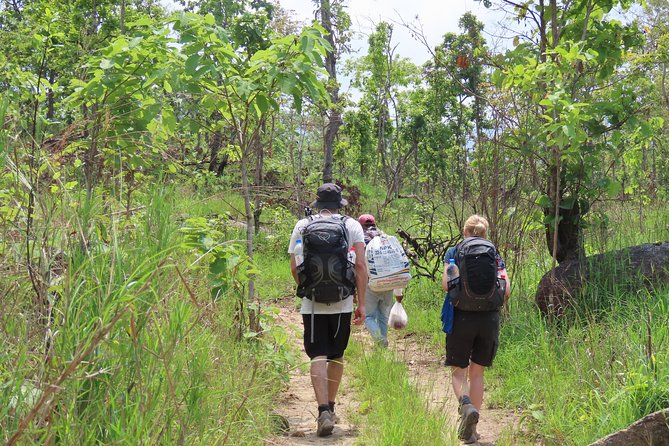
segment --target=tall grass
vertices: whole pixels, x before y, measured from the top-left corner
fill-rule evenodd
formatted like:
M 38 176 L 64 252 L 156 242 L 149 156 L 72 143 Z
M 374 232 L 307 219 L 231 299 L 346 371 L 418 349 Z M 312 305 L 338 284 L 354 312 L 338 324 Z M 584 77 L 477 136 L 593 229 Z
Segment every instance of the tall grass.
M 668 407 L 669 369 L 666 358 L 669 347 L 667 316 L 669 293 L 660 289 L 652 292 L 628 286 L 634 278 L 623 277 L 613 264 L 609 270 L 592 277 L 568 318 L 557 321 L 542 319 L 532 301 L 538 280 L 545 271 L 531 266 L 534 262 L 528 259 L 520 273 L 524 278 L 522 288 L 514 288 L 508 317 L 504 321 L 501 334 L 501 346 L 494 366 L 487 376 L 490 403 L 520 411 L 525 429 L 543 438 L 545 445 L 577 445 L 586 444 L 625 427 L 647 414 Z M 666 231 L 662 218 L 667 211 L 660 209 L 645 215 L 645 227 L 649 233 L 627 232 L 618 229 L 636 227 L 639 223 L 630 212 L 613 212 L 611 220 L 617 223 L 606 228 L 592 226 L 586 233 L 586 238 L 600 244 L 596 252 L 603 252 L 641 243 L 653 242 Z
M 39 228 L 52 236 L 49 245 L 61 247 L 59 270 L 54 266 L 49 284 L 50 316 L 45 322 L 32 312 L 32 290 L 19 268 L 1 279 L 14 283 L 0 310 L 0 342 L 3 346 L 0 363 L 0 441 L 21 444 L 42 444 L 52 442 L 63 444 L 259 444 L 272 428 L 269 407 L 282 381 L 286 358 L 276 351 L 271 335 L 268 339 L 249 338 L 238 341 L 231 327 L 232 311 L 226 302 L 212 303 L 206 278 L 188 267 L 196 256 L 182 246 L 175 214 L 175 195 L 172 189 L 157 185 L 146 192 L 144 207 L 133 215 L 113 212 L 113 203 L 73 199 L 62 203 L 60 216 L 50 221 L 68 222 L 74 235 L 58 226 Z
M 669 368 L 667 364 L 667 308 L 669 294 L 664 292 L 656 295 L 656 302 L 649 304 L 648 297 L 641 294 L 624 296 L 626 300 L 614 306 L 606 315 L 586 316 L 570 324 L 549 324 L 538 315 L 528 318 L 512 317 L 503 328 L 500 350 L 492 371 L 491 384 L 494 388 L 491 399 L 494 404 L 517 408 L 524 413 L 527 426 L 543 437 L 547 444 L 586 444 L 628 425 L 647 414 L 669 406 Z
M 365 416 L 365 421 L 358 424 L 362 427 L 358 443 L 370 445 L 417 445 L 439 444 L 444 445 L 455 445 L 460 444 L 455 435 L 453 422 L 448 420 L 445 414 L 430 410 L 425 399 L 409 381 L 406 365 L 398 360 L 387 350 L 377 348 L 366 352 L 361 350 L 358 343 L 350 347 L 350 352 L 353 357 L 351 373 L 355 376 L 354 385 L 358 391 L 357 396 L 360 403 L 359 412 Z

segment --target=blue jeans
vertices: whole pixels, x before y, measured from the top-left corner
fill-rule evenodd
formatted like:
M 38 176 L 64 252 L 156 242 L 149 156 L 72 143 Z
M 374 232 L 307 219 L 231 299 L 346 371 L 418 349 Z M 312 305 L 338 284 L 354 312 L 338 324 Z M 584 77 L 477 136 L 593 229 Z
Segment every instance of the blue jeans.
M 375 341 L 387 345 L 388 320 L 390 311 L 394 301 L 393 291 L 374 292 L 368 287 L 366 292 L 365 305 L 366 318 L 365 319 L 365 325 Z

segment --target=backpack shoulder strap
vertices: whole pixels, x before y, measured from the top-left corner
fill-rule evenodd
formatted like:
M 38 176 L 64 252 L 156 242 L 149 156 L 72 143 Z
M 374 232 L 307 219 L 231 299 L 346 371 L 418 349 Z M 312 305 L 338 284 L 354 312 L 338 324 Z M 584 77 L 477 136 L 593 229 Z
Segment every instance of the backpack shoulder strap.
M 340 220 L 342 226 L 343 226 L 345 241 L 346 239 L 346 244 L 348 245 L 349 240 L 349 236 L 347 227 L 346 224 L 348 218 L 349 220 L 349 217 L 345 215 L 340 215 Z
M 315 216 L 313 215 L 309 215 L 306 217 L 307 221 L 303 228 L 303 229 L 315 220 Z

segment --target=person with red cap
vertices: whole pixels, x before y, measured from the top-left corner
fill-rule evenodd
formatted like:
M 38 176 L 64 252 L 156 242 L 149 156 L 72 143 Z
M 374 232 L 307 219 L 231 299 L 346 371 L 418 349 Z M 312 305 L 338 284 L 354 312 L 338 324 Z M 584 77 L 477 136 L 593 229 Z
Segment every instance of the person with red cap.
M 393 305 L 393 294 L 398 303 L 403 300 L 403 290 L 399 289 L 386 291 L 375 292 L 367 285 L 365 303 L 365 326 L 370 333 L 377 344 L 384 347 L 388 347 L 388 321 L 390 312 Z M 375 237 L 383 234 L 383 232 L 377 228 L 375 217 L 370 214 L 362 214 L 357 218 L 363 229 L 365 244 L 366 245 Z

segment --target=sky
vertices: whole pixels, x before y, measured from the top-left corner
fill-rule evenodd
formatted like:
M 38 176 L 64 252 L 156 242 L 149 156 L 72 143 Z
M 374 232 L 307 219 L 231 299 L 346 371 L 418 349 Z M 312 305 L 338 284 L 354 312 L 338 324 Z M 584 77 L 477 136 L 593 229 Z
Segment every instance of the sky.
M 440 42 L 443 35 L 448 32 L 462 32 L 458 27 L 458 21 L 465 12 L 473 12 L 485 26 L 485 31 L 495 31 L 501 16 L 498 12 L 486 9 L 481 2 L 474 0 L 349 0 L 345 3 L 352 20 L 352 29 L 360 35 L 352 43 L 353 50 L 360 51 L 359 55 L 365 55 L 367 36 L 380 21 L 395 23 L 393 31 L 393 42 L 397 44 L 396 54 L 409 58 L 417 64 L 421 64 L 429 58 L 429 52 L 423 43 L 418 42 L 401 23 L 403 22 L 421 26 L 428 43 L 433 48 Z M 295 11 L 295 18 L 307 21 L 313 20 L 314 4 L 312 0 L 279 0 L 280 4 L 286 9 Z
M 443 35 L 448 32 L 460 32 L 458 21 L 465 12 L 473 12 L 485 26 L 484 32 L 496 32 L 498 22 L 502 17 L 500 13 L 486 8 L 478 0 L 345 0 L 345 4 L 352 21 L 352 30 L 359 35 L 352 42 L 352 49 L 361 56 L 366 53 L 366 40 L 375 25 L 382 21 L 394 23 L 393 42 L 398 45 L 396 51 L 397 55 L 410 58 L 413 62 L 420 65 L 429 58 L 429 52 L 424 44 L 411 37 L 410 32 L 401 23 L 410 23 L 415 26 L 421 26 L 428 43 L 433 48 L 440 42 Z M 294 12 L 295 17 L 299 22 L 310 23 L 314 18 L 314 0 L 277 0 L 283 8 Z M 168 8 L 173 10 L 180 7 L 175 0 L 161 0 Z M 493 47 L 491 37 L 487 36 L 489 47 Z

